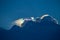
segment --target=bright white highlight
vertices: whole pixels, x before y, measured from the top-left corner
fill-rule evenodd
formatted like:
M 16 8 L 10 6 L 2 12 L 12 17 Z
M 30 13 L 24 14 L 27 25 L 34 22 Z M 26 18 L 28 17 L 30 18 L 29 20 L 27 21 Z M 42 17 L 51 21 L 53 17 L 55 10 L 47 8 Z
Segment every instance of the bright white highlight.
M 34 20 L 34 17 L 31 17 L 32 20 Z
M 48 16 L 50 15 L 46 14 L 44 15 L 39 19 L 42 19 L 47 16 Z
M 34 17 L 31 17 L 31 20 L 34 21 L 35 21 Z
M 22 19 L 19 19 L 14 22 L 15 24 L 16 25 L 20 27 L 22 27 L 23 22 L 24 24 L 24 19 L 20 18 Z
M 25 18 L 24 20 L 26 21 L 30 21 L 32 19 Z

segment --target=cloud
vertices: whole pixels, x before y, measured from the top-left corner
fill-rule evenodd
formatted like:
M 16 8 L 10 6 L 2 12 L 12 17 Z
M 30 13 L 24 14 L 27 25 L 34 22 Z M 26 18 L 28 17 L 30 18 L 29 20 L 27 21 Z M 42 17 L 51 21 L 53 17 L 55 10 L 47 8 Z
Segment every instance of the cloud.
M 45 18 L 46 17 L 51 17 L 51 19 L 50 20 L 57 24 L 58 24 L 58 21 L 53 17 L 47 14 L 44 15 L 40 17 L 41 20 Z
M 23 22 L 24 24 L 24 19 L 22 18 L 20 19 L 18 19 L 13 22 L 13 25 L 18 25 L 16 26 L 22 27 Z
M 42 18 L 39 19 L 42 19 L 47 16 L 48 16 L 50 15 L 46 14 L 40 17 Z
M 39 21 L 40 21 L 46 17 L 50 16 L 52 19 L 50 19 L 54 21 L 52 22 L 56 22 L 54 23 L 58 24 L 58 21 L 54 18 L 51 16 L 47 14 L 44 15 L 35 19 L 34 17 L 26 18 L 23 19 L 23 18 L 18 19 L 13 22 L 13 25 L 18 25 L 16 26 L 22 27 L 23 25 L 22 24 L 27 21 L 33 21 L 38 23 L 37 20 L 39 18 L 38 22 Z

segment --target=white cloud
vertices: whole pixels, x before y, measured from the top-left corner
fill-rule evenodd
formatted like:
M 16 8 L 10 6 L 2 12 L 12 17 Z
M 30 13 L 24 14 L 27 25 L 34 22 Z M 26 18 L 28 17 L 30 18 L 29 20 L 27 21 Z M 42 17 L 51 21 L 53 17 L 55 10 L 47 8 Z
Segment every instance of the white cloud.
M 51 16 L 47 14 L 46 14 L 41 17 L 40 18 L 41 20 L 48 16 L 50 16 L 51 17 L 53 21 L 55 21 L 56 24 L 58 24 L 58 21 L 54 18 Z
M 39 19 L 42 19 L 47 16 L 48 16 L 50 15 L 46 14 L 44 15 Z
M 33 21 L 37 21 L 33 18 L 35 17 L 31 17 L 32 22 Z
M 20 27 L 22 27 L 23 22 L 24 24 L 24 19 L 22 18 L 17 20 L 13 23 L 16 25 Z
M 26 21 L 32 21 L 36 22 L 36 19 L 33 17 L 29 18 L 27 18 L 23 19 L 23 18 L 15 20 L 12 24 L 13 25 L 18 25 L 16 26 L 22 27 L 23 25 L 22 24 Z M 40 18 L 41 20 L 45 18 L 47 16 L 51 16 L 47 14 L 46 14 L 41 17 Z M 58 21 L 56 19 L 52 17 L 53 19 L 53 21 L 54 19 L 57 25 L 58 23 Z M 39 18 L 39 17 L 38 16 L 38 18 Z

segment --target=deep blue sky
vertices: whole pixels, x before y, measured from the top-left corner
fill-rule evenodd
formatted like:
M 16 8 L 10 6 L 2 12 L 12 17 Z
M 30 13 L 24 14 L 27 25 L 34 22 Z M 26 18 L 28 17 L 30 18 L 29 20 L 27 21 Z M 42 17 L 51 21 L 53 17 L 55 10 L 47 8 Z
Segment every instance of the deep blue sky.
M 9 28 L 12 21 L 13 21 L 19 18 L 24 17 L 22 18 L 34 16 L 35 17 L 40 16 L 47 13 L 52 16 L 55 17 L 60 23 L 59 19 L 60 20 L 59 16 L 60 18 L 60 0 L 0 0 L 0 27 L 7 28 Z

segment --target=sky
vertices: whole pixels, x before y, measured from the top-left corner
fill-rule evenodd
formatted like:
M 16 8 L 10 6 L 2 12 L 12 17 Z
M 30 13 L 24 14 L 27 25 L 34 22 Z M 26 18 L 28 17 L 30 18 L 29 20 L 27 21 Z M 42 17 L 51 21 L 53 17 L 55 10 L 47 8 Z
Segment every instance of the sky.
M 0 27 L 6 29 L 10 28 L 12 22 L 16 20 L 17 19 L 21 18 L 25 18 L 33 16 L 35 17 L 39 17 L 45 14 L 48 14 L 52 16 L 57 19 L 60 24 L 60 17 L 59 19 L 60 15 L 60 0 L 0 0 Z

